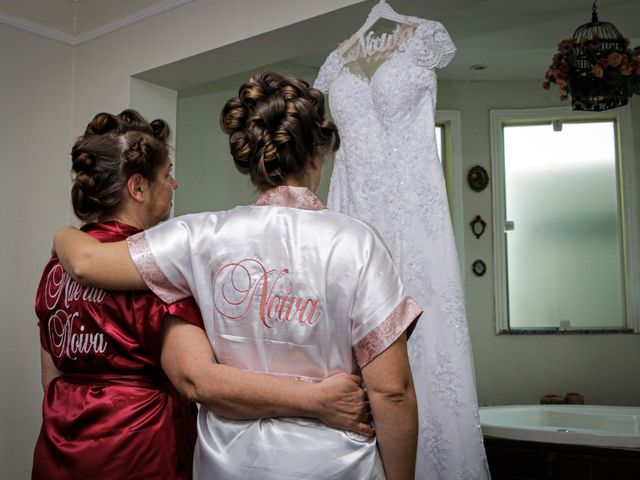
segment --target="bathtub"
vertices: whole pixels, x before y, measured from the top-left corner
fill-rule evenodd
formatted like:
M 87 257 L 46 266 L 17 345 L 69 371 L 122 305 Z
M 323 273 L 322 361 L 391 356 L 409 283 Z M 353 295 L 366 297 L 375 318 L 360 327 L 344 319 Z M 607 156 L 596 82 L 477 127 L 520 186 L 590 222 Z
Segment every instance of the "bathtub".
M 480 407 L 480 422 L 484 436 L 488 437 L 531 442 L 558 444 L 580 445 L 603 448 L 640 450 L 640 407 L 621 407 L 578 405 L 519 405 L 511 406 Z

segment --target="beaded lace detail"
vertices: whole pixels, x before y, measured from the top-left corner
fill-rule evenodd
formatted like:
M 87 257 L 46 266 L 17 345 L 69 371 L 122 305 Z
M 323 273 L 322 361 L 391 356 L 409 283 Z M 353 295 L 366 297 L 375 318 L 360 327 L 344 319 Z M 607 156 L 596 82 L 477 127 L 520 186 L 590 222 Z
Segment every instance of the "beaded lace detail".
M 341 148 L 336 154 L 327 206 L 367 222 L 377 230 L 389 249 L 408 293 L 424 310 L 424 315 L 412 334 L 408 346 L 419 410 L 419 440 L 415 477 L 442 480 L 465 478 L 483 480 L 489 478 L 478 420 L 473 365 L 458 263 L 448 205 L 443 169 L 437 154 L 435 132 L 436 68 L 445 67 L 454 56 L 455 46 L 441 23 L 416 18 L 417 26 L 409 38 L 372 60 L 383 59 L 376 70 L 365 76 L 335 51 L 329 55 L 319 72 L 314 86 L 329 95 L 329 108 L 341 134 Z

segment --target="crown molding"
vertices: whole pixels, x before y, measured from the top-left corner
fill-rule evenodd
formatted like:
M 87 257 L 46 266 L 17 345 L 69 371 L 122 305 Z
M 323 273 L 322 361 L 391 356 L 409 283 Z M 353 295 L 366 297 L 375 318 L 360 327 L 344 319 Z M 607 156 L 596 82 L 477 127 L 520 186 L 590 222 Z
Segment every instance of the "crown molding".
M 162 1 L 121 18 L 108 23 L 99 28 L 78 34 L 74 36 L 74 46 L 76 46 L 99 37 L 152 17 L 170 10 L 192 2 L 194 0 L 164 0 Z
M 126 16 L 115 20 L 95 29 L 74 35 L 64 32 L 33 22 L 20 18 L 0 13 L 0 23 L 40 36 L 72 46 L 76 46 L 126 27 L 167 11 L 185 5 L 194 0 L 164 0 Z
M 43 37 L 56 41 L 70 45 L 74 45 L 74 35 L 67 33 L 33 22 L 20 18 L 0 13 L 0 23 Z

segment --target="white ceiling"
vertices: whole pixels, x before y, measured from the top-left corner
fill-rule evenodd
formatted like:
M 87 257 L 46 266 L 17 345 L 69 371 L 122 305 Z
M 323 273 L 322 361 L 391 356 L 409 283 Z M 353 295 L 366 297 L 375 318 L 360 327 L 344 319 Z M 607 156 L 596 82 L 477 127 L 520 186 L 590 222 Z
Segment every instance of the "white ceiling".
M 388 0 L 397 12 L 442 21 L 459 49 L 450 66 L 440 71 L 440 78 L 476 80 L 541 79 L 559 40 L 570 37 L 577 26 L 590 21 L 592 0 Z M 0 0 L 0 22 L 27 29 L 75 45 L 148 17 L 185 4 L 193 0 Z M 295 53 L 294 60 L 305 65 L 319 66 L 339 41 L 347 37 L 363 23 L 368 11 L 375 1 L 368 1 L 337 11 L 328 25 L 319 20 L 309 21 L 321 32 L 316 35 L 307 29 L 299 29 L 301 44 L 311 35 L 318 37 L 306 51 Z M 640 0 L 598 0 L 599 20 L 614 23 L 634 46 L 640 44 Z M 476 64 L 486 65 L 487 69 L 480 71 L 470 70 L 470 66 Z M 176 80 L 175 87 L 186 83 Z

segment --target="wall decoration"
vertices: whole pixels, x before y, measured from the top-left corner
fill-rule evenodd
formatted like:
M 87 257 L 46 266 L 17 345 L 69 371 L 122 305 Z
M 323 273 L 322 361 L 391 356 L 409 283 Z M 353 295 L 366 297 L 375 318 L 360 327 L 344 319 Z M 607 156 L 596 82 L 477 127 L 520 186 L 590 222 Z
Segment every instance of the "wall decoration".
M 484 190 L 488 185 L 489 181 L 489 176 L 485 168 L 479 165 L 476 165 L 469 170 L 467 180 L 469 185 L 472 190 L 476 192 L 480 192 Z
M 472 265 L 472 270 L 475 275 L 480 277 L 484 275 L 485 275 L 487 268 L 485 262 L 479 259 L 475 261 L 474 261 Z
M 484 233 L 487 225 L 480 215 L 476 215 L 476 217 L 470 223 L 471 229 L 477 239 L 479 239 Z

